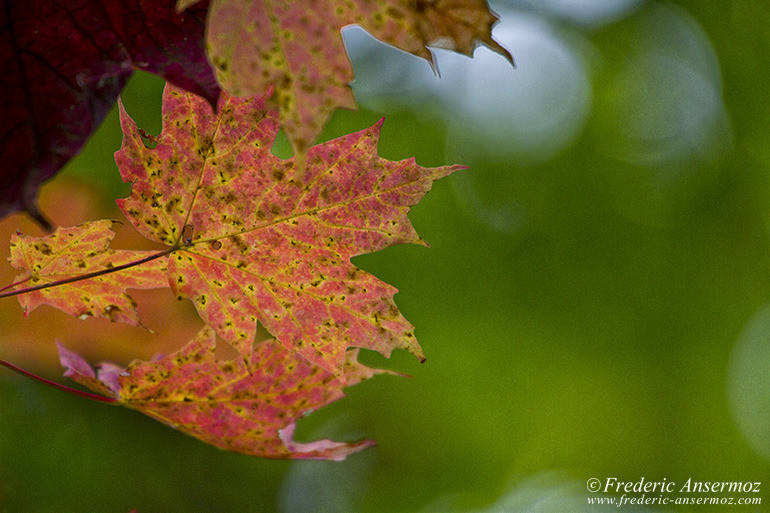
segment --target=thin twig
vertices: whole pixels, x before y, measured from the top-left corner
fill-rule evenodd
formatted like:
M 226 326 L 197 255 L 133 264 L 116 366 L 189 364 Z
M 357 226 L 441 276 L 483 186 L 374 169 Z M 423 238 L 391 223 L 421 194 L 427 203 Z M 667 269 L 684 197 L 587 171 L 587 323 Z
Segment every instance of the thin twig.
M 175 246 L 137 261 L 106 269 L 72 277 L 27 288 L 11 291 L 4 292 L 0 293 L 0 298 L 10 297 L 62 285 L 92 278 L 120 271 L 132 267 L 137 266 L 156 259 L 170 254 L 180 248 Z M 5 287 L 2 290 L 9 288 Z

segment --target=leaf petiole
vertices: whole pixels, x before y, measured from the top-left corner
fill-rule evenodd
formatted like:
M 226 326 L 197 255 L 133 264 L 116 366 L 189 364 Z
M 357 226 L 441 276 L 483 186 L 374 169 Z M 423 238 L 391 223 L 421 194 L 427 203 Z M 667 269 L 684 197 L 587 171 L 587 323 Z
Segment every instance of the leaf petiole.
M 34 374 L 28 371 L 14 365 L 4 360 L 0 359 L 0 365 L 4 366 L 9 369 L 21 375 L 43 383 L 51 387 L 76 395 L 100 402 L 112 404 L 119 403 L 117 399 L 96 394 L 75 389 L 59 383 L 55 382 Z
M 0 298 L 10 297 L 75 282 L 93 278 L 100 276 L 105 275 L 143 264 L 170 254 L 179 249 L 177 245 L 165 250 L 136 261 L 102 270 L 72 277 L 18 290 L 6 291 L 10 287 L 23 283 L 31 278 L 27 278 L 16 283 L 7 286 L 0 289 Z
M 30 280 L 31 276 L 28 277 L 23 279 L 21 279 L 4 287 L 0 288 L 0 293 L 8 289 L 22 284 Z

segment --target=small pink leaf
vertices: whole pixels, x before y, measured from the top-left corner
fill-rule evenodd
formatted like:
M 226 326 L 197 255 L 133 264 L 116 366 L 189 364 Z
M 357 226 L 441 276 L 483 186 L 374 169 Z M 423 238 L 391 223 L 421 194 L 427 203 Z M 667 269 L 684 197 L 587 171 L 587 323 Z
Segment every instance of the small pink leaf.
M 66 370 L 64 376 L 74 380 L 74 381 L 108 397 L 116 397 L 119 389 L 111 383 L 105 382 L 98 378 L 92 367 L 81 357 L 77 354 L 69 350 L 60 343 L 57 342 L 57 346 L 61 364 Z

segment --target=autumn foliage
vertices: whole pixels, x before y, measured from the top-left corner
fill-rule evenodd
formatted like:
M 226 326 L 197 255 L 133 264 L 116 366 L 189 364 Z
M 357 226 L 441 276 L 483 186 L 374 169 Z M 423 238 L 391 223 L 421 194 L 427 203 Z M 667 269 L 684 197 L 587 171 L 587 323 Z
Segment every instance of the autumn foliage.
M 358 22 L 386 41 L 428 58 L 426 45 L 448 40 L 459 50 L 470 54 L 477 39 L 503 51 L 489 36 L 494 18 L 481 1 L 356 4 L 331 2 L 304 3 L 270 4 L 214 0 L 206 13 L 206 4 L 179 3 L 182 14 L 140 1 L 113 8 L 82 2 L 81 8 L 95 7 L 93 16 L 58 32 L 69 44 L 80 45 L 85 23 L 105 23 L 105 37 L 126 50 L 119 60 L 97 61 L 90 68 L 97 76 L 107 64 L 145 57 L 145 65 L 168 78 L 163 103 L 163 131 L 156 137 L 145 134 L 120 104 L 123 143 L 115 158 L 123 180 L 132 185 L 132 195 L 117 202 L 128 222 L 157 249 L 129 250 L 112 248 L 113 221 L 97 221 L 59 229 L 39 238 L 16 233 L 11 240 L 11 265 L 21 272 L 2 296 L 17 295 L 25 312 L 47 304 L 81 319 L 95 317 L 142 327 L 132 289 L 169 289 L 180 300 L 191 300 L 205 326 L 183 349 L 151 361 L 135 361 L 125 368 L 103 363 L 97 372 L 79 356 L 60 345 L 60 357 L 67 376 L 103 395 L 105 401 L 126 405 L 220 448 L 264 457 L 341 459 L 372 442 L 341 443 L 324 440 L 304 444 L 293 441 L 296 419 L 341 397 L 343 388 L 385 371 L 371 369 L 357 362 L 358 348 L 374 349 L 387 357 L 393 349 L 404 349 L 425 360 L 412 327 L 392 300 L 396 289 L 351 264 L 352 257 L 402 243 L 424 244 L 406 215 L 434 183 L 462 166 L 423 168 L 412 159 L 392 163 L 376 154 L 380 124 L 316 146 L 309 146 L 334 107 L 354 107 L 348 84 L 352 77 L 337 27 Z M 17 160 L 2 175 L 11 194 L 5 212 L 21 207 L 36 213 L 30 201 L 42 176 L 47 178 L 74 153 L 102 114 L 90 113 L 80 141 L 48 161 Z M 282 127 L 295 148 L 295 158 L 283 161 L 269 151 Z M 62 7 L 25 7 L 13 1 L 6 12 L 23 22 Z M 188 25 L 194 28 L 184 43 L 148 37 L 146 33 L 167 25 L 182 33 Z M 202 68 L 204 15 L 209 54 L 221 87 L 212 85 L 209 68 Z M 234 359 L 218 360 L 213 356 L 217 336 L 238 351 Z M 63 56 L 46 38 L 39 43 L 52 60 Z M 39 144 L 51 150 L 60 134 L 49 130 Z M 34 132 L 33 113 L 19 111 L 20 123 Z M 119 80 L 101 101 L 109 104 L 122 86 Z M 256 340 L 258 322 L 275 338 Z M 9 35 L 20 50 L 30 47 L 13 33 Z M 36 70 L 34 62 L 21 60 L 19 65 Z M 65 78 L 59 75 L 50 85 L 57 88 Z M 76 93 L 71 102 L 86 101 Z M 63 117 L 64 126 L 77 120 Z

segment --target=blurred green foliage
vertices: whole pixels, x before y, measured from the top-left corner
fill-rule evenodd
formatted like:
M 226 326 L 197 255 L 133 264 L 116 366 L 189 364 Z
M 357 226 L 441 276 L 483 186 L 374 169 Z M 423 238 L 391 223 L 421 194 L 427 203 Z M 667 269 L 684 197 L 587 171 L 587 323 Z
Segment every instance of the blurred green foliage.
M 110 511 L 115 512 L 317 511 L 384 512 L 445 511 L 565 511 L 584 506 L 586 479 L 653 480 L 761 481 L 763 502 L 770 502 L 770 463 L 761 434 L 769 432 L 770 416 L 753 414 L 770 403 L 765 386 L 770 368 L 770 323 L 749 320 L 770 300 L 770 88 L 766 62 L 770 49 L 770 10 L 764 1 L 729 2 L 623 2 L 612 19 L 593 20 L 550 9 L 567 2 L 499 2 L 494 6 L 513 21 L 510 48 L 519 68 L 504 79 L 511 102 L 528 93 L 529 117 L 484 105 L 479 67 L 457 85 L 467 61 L 448 61 L 439 83 L 422 63 L 377 46 L 351 47 L 361 111 L 335 113 L 322 138 L 326 139 L 366 127 L 385 115 L 379 154 L 392 160 L 413 157 L 423 166 L 466 163 L 472 168 L 438 182 L 410 217 L 431 248 L 403 246 L 356 258 L 357 264 L 400 289 L 396 302 L 413 325 L 429 360 L 423 366 L 404 353 L 387 360 L 367 353 L 364 361 L 411 374 L 413 379 L 379 377 L 350 389 L 348 397 L 302 420 L 298 436 L 374 437 L 380 445 L 343 463 L 264 461 L 215 450 L 130 411 L 94 404 L 0 373 L 0 512 Z M 115 112 L 65 173 L 87 177 L 104 188 L 104 203 L 127 194 L 111 159 L 121 140 Z M 126 90 L 123 101 L 140 126 L 155 134 L 160 131 L 160 80 L 139 73 Z M 556 55 L 570 66 L 538 67 L 538 56 Z M 562 119 L 555 102 L 537 93 L 576 102 Z M 530 43 L 531 34 L 554 44 L 551 54 Z M 721 511 L 709 506 L 682 506 L 665 511 Z M 767 506 L 731 507 L 730 511 L 767 511 Z M 473 113 L 494 117 L 494 126 Z M 285 141 L 275 151 L 287 157 Z

